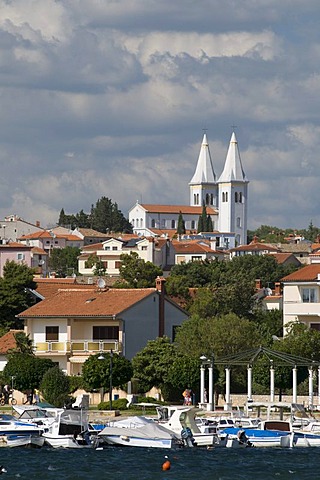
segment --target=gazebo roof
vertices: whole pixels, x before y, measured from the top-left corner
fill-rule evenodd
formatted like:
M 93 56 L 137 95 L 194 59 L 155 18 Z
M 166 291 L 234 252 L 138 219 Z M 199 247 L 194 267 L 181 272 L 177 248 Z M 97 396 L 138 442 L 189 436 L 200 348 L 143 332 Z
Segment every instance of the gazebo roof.
M 260 347 L 256 349 L 252 349 L 241 352 L 231 355 L 215 359 L 215 364 L 218 365 L 232 366 L 247 365 L 253 365 L 257 361 L 258 357 L 263 356 L 267 357 L 271 363 L 275 366 L 297 366 L 316 367 L 320 366 L 320 361 L 316 361 L 311 359 L 306 358 L 297 356 L 260 346 Z

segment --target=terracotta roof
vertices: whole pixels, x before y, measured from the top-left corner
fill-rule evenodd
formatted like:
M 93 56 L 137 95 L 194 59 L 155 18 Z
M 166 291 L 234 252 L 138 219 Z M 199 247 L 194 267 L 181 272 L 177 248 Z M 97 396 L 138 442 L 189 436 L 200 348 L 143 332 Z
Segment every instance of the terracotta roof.
M 158 291 L 154 288 L 142 289 L 122 289 L 94 290 L 87 289 L 83 290 L 77 290 L 71 289 L 59 291 L 56 295 L 42 301 L 19 314 L 18 317 L 24 318 L 37 317 L 106 317 L 118 315 L 140 301 Z
M 174 249 L 176 253 L 180 254 L 187 253 L 185 254 L 200 253 L 215 253 L 215 251 L 211 249 L 209 245 L 204 243 L 202 240 L 202 242 L 196 241 L 188 241 L 184 242 L 174 241 L 173 242 Z
M 198 206 L 176 205 L 165 205 L 145 204 L 141 204 L 141 208 L 142 207 L 147 211 L 151 213 L 170 213 L 179 214 L 180 212 L 183 214 L 188 214 L 201 215 L 202 211 L 202 206 Z M 217 215 L 217 210 L 211 207 L 206 207 L 207 214 L 213 215 Z
M 279 249 L 268 244 L 267 244 L 256 242 L 252 243 L 248 244 L 250 245 L 241 245 L 238 247 L 233 248 L 229 250 L 230 252 L 239 251 L 269 251 L 280 252 L 280 250 Z
M 53 238 L 52 235 L 50 235 L 49 231 L 45 231 L 41 230 L 41 231 L 30 233 L 32 234 L 23 235 L 18 239 L 22 240 L 29 239 L 48 238 Z M 64 237 L 60 235 L 57 235 L 54 237 L 59 238 Z
M 77 230 L 85 237 L 104 237 L 109 238 L 110 236 L 110 234 L 103 233 L 90 228 L 78 228 Z
M 320 264 L 310 264 L 286 276 L 281 279 L 282 282 L 305 281 L 317 281 L 318 277 L 320 273 Z
M 94 251 L 94 252 L 103 248 L 103 243 L 94 243 L 96 244 L 92 244 L 81 247 L 81 250 L 84 251 Z
M 271 253 L 272 257 L 274 257 L 276 260 L 278 264 L 280 264 L 285 263 L 288 259 L 292 258 L 291 257 L 295 259 L 295 261 L 298 260 L 292 253 L 288 253 L 283 252 L 279 253 Z
M 27 250 L 27 249 L 31 250 L 32 248 L 32 247 L 19 242 L 9 242 L 11 243 L 4 244 L 0 244 L 0 248 L 3 249 L 23 249 Z
M 23 333 L 23 330 L 11 330 L 8 332 L 0 338 L 0 354 L 7 354 L 10 349 L 16 348 L 16 343 L 15 334 L 19 333 Z
M 47 257 L 48 253 L 45 250 L 39 247 L 32 247 L 32 250 L 31 248 L 32 253 L 37 254 L 46 255 Z
M 36 291 L 46 299 L 51 297 L 56 294 L 60 290 L 69 289 L 69 288 L 82 290 L 85 289 L 92 289 L 96 288 L 95 285 L 78 284 L 75 278 L 37 278 L 33 280 L 37 283 Z

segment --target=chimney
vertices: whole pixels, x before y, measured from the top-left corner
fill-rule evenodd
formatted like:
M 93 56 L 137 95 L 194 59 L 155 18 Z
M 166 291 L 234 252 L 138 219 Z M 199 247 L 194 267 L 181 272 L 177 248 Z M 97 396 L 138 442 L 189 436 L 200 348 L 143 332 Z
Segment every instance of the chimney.
M 165 328 L 165 281 L 166 281 L 164 277 L 159 277 L 159 275 L 156 279 L 156 288 L 159 293 L 159 324 L 158 322 L 159 328 L 158 334 L 159 338 L 164 336 Z
M 281 294 L 281 283 L 279 282 L 275 282 L 275 289 L 274 293 L 275 295 L 280 296 Z
M 40 227 L 40 222 L 38 219 L 36 222 L 36 227 Z
M 256 279 L 255 282 L 255 288 L 256 290 L 260 290 L 262 287 L 261 281 L 260 279 Z

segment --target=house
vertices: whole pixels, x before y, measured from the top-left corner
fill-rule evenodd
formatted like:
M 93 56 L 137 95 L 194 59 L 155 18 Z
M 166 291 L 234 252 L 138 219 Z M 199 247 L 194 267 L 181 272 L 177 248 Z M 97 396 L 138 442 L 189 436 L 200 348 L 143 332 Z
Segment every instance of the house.
M 4 244 L 10 241 L 16 242 L 21 235 L 27 235 L 35 232 L 40 230 L 44 231 L 45 229 L 40 226 L 40 222 L 38 221 L 34 224 L 26 221 L 16 215 L 11 215 L 4 217 L 4 220 L 0 220 L 0 243 Z
M 231 234 L 227 245 L 220 244 L 220 248 L 227 248 L 246 243 L 247 239 L 247 214 L 248 182 L 243 169 L 236 137 L 233 131 L 231 138 L 222 174 L 217 178 L 213 167 L 207 135 L 204 134 L 196 167 L 194 174 L 189 183 L 189 205 L 180 205 L 144 204 L 138 202 L 129 210 L 129 221 L 132 225 L 134 233 L 142 236 L 159 235 L 160 231 L 164 235 L 173 236 L 167 233 L 170 231 L 174 234 L 177 230 L 179 217 L 181 214 L 184 221 L 186 231 L 196 233 L 198 229 L 199 218 L 205 204 L 207 214 L 210 218 L 214 229 L 219 232 L 225 232 L 224 237 L 228 238 L 227 233 Z
M 302 268 L 288 275 L 281 279 L 283 286 L 283 317 L 284 331 L 286 327 L 290 322 L 300 322 L 305 324 L 314 329 L 320 330 L 320 263 L 313 263 Z
M 146 345 L 147 341 L 166 335 L 173 341 L 176 329 L 189 315 L 174 302 L 165 295 L 164 286 L 165 279 L 157 277 L 156 288 L 138 289 L 115 289 L 101 288 L 73 289 L 71 285 L 66 289 L 60 290 L 55 294 L 31 307 L 17 316 L 25 322 L 25 332 L 34 343 L 36 355 L 42 358 L 49 358 L 58 363 L 61 368 L 70 375 L 81 373 L 82 365 L 90 355 L 99 353 L 112 351 L 130 359 Z
M 258 256 L 274 253 L 278 253 L 280 252 L 279 248 L 273 246 L 262 242 L 259 242 L 256 236 L 250 244 L 246 245 L 241 245 L 237 247 L 229 249 L 230 259 L 236 256 L 251 255 L 260 255 Z
M 212 249 L 209 241 L 203 240 L 189 240 L 185 241 L 181 240 L 173 240 L 173 245 L 175 252 L 175 264 L 186 263 L 196 261 L 215 260 L 213 259 L 223 260 L 225 257 L 225 253 L 222 251 Z
M 1 337 L 0 338 L 0 371 L 2 372 L 7 362 L 7 355 L 9 351 L 15 348 L 16 348 L 17 344 L 15 336 L 18 333 L 23 333 L 23 330 L 11 330 L 5 334 Z
M 41 231 L 37 231 L 31 234 L 21 236 L 19 239 L 20 242 L 33 247 L 37 247 L 43 249 L 50 257 L 50 254 L 53 249 L 60 248 L 72 247 L 81 248 L 83 245 L 83 240 L 79 237 L 75 235 L 69 234 L 57 234 L 50 230 L 45 230 Z
M 90 228 L 81 228 L 79 227 L 69 232 L 73 235 L 79 237 L 82 241 L 83 239 L 83 245 L 87 245 L 99 243 L 104 241 L 108 239 L 112 235 L 102 233 Z
M 13 261 L 19 264 L 24 264 L 31 268 L 32 264 L 32 247 L 23 244 L 18 242 L 13 242 L 9 242 L 4 244 L 0 244 L 0 277 L 3 277 L 3 270 L 5 265 L 7 261 Z
M 78 259 L 78 270 L 81 275 L 93 276 L 97 264 L 106 270 L 106 274 L 110 276 L 119 276 L 119 270 L 121 263 L 120 255 L 125 254 L 137 253 L 140 258 L 146 262 L 150 262 L 164 269 L 169 269 L 174 263 L 174 254 L 171 242 L 165 239 L 151 237 L 147 238 L 129 234 L 116 237 L 112 237 L 101 243 L 84 246 L 81 250 L 81 254 Z M 90 261 L 94 258 L 95 262 Z

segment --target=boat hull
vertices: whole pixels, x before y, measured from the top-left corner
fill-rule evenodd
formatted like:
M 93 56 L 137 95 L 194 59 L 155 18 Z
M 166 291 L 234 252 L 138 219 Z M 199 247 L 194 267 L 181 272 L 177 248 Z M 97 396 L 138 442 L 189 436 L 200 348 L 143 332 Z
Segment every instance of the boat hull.
M 114 435 L 100 436 L 103 438 L 104 442 L 110 445 L 116 445 L 134 447 L 157 448 L 164 448 L 168 449 L 172 448 L 172 441 L 168 439 L 155 439 L 147 438 L 131 437 L 127 435 L 124 434 L 120 435 Z

